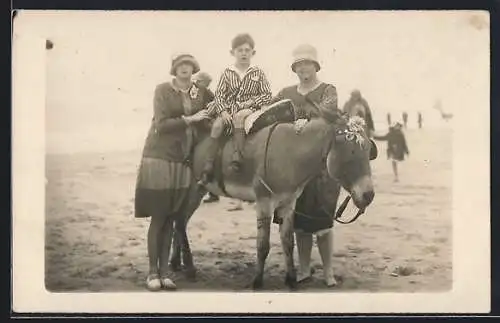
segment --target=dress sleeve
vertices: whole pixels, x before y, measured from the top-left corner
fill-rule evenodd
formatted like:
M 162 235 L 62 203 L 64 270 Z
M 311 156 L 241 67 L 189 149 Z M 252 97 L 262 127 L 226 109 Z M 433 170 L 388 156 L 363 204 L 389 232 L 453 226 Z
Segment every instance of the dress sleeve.
M 322 117 L 329 121 L 333 122 L 340 117 L 341 112 L 338 108 L 338 98 L 336 88 L 332 85 L 328 85 L 325 89 L 321 98 L 321 100 L 318 105 L 319 112 Z
M 168 106 L 165 90 L 162 86 L 157 86 L 155 90 L 154 99 L 154 113 L 153 120 L 154 126 L 156 131 L 160 133 L 170 133 L 185 129 L 187 126 L 186 122 L 180 117 L 172 117 L 170 110 Z

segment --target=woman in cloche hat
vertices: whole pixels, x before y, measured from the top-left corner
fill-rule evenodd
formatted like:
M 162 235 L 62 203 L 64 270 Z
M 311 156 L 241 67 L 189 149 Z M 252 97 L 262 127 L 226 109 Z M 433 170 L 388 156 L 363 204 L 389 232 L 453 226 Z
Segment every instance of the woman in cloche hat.
M 316 236 L 318 248 L 323 264 L 324 279 L 327 286 L 336 286 L 332 263 L 333 235 L 332 229 L 334 220 L 322 209 L 335 210 L 338 196 L 340 192 L 340 184 L 324 174 L 310 181 L 296 203 L 296 213 L 294 221 L 296 238 L 300 264 L 297 278 L 299 282 L 310 278 L 312 273 L 310 264 L 313 240 L 313 232 Z M 272 102 L 287 99 L 292 100 L 295 110 L 296 117 L 295 128 L 298 133 L 310 119 L 322 117 L 332 122 L 336 120 L 341 113 L 337 105 L 337 92 L 335 86 L 319 80 L 317 74 L 321 69 L 316 50 L 313 46 L 306 44 L 297 47 L 293 52 L 293 61 L 290 68 L 298 76 L 299 84 L 287 87 L 281 90 Z M 323 205 L 317 201 L 325 202 L 330 205 Z M 305 217 L 299 214 L 306 214 L 310 217 Z M 275 222 L 281 221 L 275 217 Z
M 154 291 L 163 289 L 175 289 L 176 285 L 168 276 L 168 266 L 172 235 L 173 218 L 178 214 L 182 214 L 191 190 L 196 188 L 191 169 L 188 164 L 193 141 L 193 127 L 201 121 L 208 118 L 205 106 L 206 89 L 198 88 L 191 80 L 193 74 L 201 70 L 197 61 L 191 54 L 181 54 L 173 57 L 170 69 L 173 80 L 157 85 L 154 95 L 154 116 L 147 136 L 137 177 L 135 193 L 135 218 L 142 218 L 151 217 L 147 238 L 147 245 L 149 261 L 149 272 L 146 283 L 148 289 Z

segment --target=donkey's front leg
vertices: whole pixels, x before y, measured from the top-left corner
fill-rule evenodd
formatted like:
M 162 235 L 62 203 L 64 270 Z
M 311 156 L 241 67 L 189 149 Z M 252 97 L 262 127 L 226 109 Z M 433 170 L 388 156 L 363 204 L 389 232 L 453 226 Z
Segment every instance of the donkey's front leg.
M 263 284 L 263 277 L 265 262 L 270 250 L 270 235 L 271 213 L 271 204 L 270 199 L 268 197 L 256 201 L 257 219 L 257 271 L 253 281 L 253 289 L 258 289 L 262 288 Z
M 279 209 L 280 215 L 283 220 L 282 224 L 280 224 L 280 235 L 282 247 L 285 259 L 286 271 L 285 284 L 292 290 L 297 290 L 297 277 L 293 259 L 294 241 L 293 228 L 294 230 L 294 213 L 295 201 L 285 204 Z

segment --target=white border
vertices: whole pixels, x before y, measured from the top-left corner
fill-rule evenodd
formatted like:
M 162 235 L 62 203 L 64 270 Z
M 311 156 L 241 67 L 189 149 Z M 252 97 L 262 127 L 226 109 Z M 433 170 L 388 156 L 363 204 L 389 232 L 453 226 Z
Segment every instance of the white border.
M 427 312 L 446 313 L 488 312 L 490 308 L 490 277 L 489 168 L 489 74 L 482 80 L 483 90 L 464 104 L 470 104 L 470 110 L 459 111 L 455 116 L 453 146 L 454 161 L 453 194 L 453 290 L 445 293 L 283 293 L 196 293 L 186 292 L 164 293 L 48 293 L 44 286 L 44 209 L 45 130 L 44 120 L 45 90 L 45 39 L 37 34 L 36 26 L 22 19 L 25 12 L 21 11 L 14 21 L 13 60 L 13 310 L 17 312 L 30 312 L 135 313 L 196 313 L 213 312 L 236 313 L 246 312 L 277 313 L 351 313 L 355 312 L 374 313 L 422 313 Z M 488 12 L 474 12 L 489 21 Z

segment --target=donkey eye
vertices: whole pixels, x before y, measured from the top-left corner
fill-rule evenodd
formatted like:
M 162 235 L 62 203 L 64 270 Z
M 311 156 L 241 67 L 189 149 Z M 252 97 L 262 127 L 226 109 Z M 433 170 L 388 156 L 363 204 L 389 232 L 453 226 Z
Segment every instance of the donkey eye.
M 346 139 L 349 141 L 353 140 L 354 138 L 354 134 L 350 133 L 347 133 L 346 135 Z

